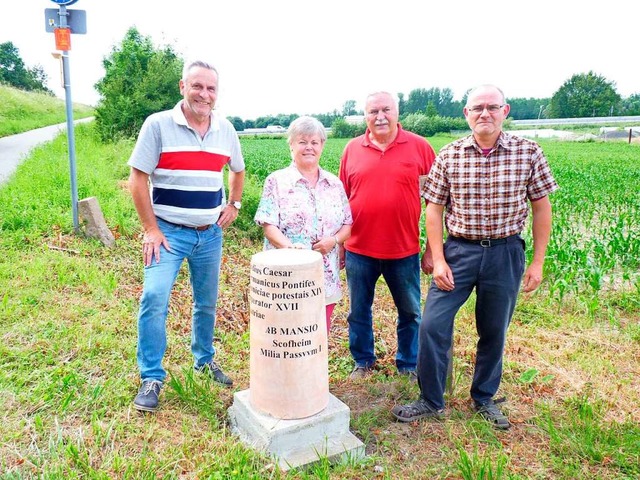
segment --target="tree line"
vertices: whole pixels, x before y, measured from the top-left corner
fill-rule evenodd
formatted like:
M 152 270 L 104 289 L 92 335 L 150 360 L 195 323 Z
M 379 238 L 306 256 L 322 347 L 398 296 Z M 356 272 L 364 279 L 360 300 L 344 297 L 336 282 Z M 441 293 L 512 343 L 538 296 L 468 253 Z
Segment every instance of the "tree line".
M 585 74 L 575 74 L 560 87 L 551 98 L 507 98 L 511 108 L 509 116 L 515 120 L 545 118 L 562 118 L 640 115 L 640 93 L 634 94 L 627 98 L 623 98 L 616 92 L 615 83 L 591 71 Z M 400 116 L 416 113 L 423 113 L 429 116 L 455 117 L 462 116 L 462 110 L 466 102 L 469 91 L 465 92 L 461 101 L 454 101 L 452 91 L 448 89 L 430 88 L 432 89 L 416 89 L 411 91 L 405 101 L 403 93 L 398 93 Z
M 590 70 L 588 73 L 575 74 L 558 89 L 551 98 L 507 98 L 511 108 L 509 116 L 513 120 L 620 116 L 640 115 L 640 92 L 624 98 L 616 91 L 615 84 Z M 466 102 L 469 91 L 465 92 L 461 100 L 455 102 L 452 90 L 448 88 L 416 88 L 407 95 L 401 92 L 397 93 L 400 119 L 405 120 L 416 114 L 428 117 L 463 118 L 462 110 Z M 243 120 L 237 116 L 230 118 L 238 130 L 265 127 L 269 125 L 279 125 L 286 127 L 297 115 L 282 115 L 266 116 L 253 120 Z M 341 109 L 327 114 L 314 115 L 327 127 L 337 120 L 350 115 L 363 114 L 355 109 L 356 100 L 348 100 Z
M 136 28 L 131 27 L 120 44 L 113 47 L 111 53 L 102 60 L 106 74 L 95 86 L 101 98 L 96 110 L 96 122 L 103 138 L 108 139 L 118 135 L 135 136 L 147 115 L 161 110 L 171 108 L 182 98 L 175 86 L 180 78 L 183 62 L 171 46 L 155 47 L 150 37 L 141 35 Z M 576 74 L 564 83 L 551 98 L 508 98 L 511 108 L 510 119 L 559 118 L 618 115 L 640 115 L 640 92 L 624 100 L 616 91 L 614 83 L 593 72 Z M 429 136 L 436 133 L 467 129 L 462 113 L 469 91 L 458 101 L 453 100 L 453 92 L 448 88 L 416 88 L 406 95 L 398 93 L 400 118 L 404 127 L 420 135 Z M 364 131 L 364 123 L 354 125 L 345 121 L 344 117 L 363 113 L 356 111 L 356 100 L 348 100 L 338 109 L 326 113 L 312 114 L 326 127 L 331 127 L 333 136 L 348 137 L 358 135 Z M 270 125 L 278 125 L 286 128 L 299 114 L 283 114 L 262 116 L 255 119 L 244 119 L 234 116 L 228 118 L 239 132 L 249 128 L 264 128 Z
M 146 116 L 155 112 L 172 108 L 181 98 L 177 85 L 181 77 L 184 61 L 172 46 L 155 46 L 149 36 L 142 35 L 135 27 L 130 27 L 120 44 L 113 46 L 111 52 L 102 60 L 106 75 L 94 85 L 100 97 L 96 110 L 96 125 L 103 140 L 136 136 Z M 640 115 L 640 92 L 623 99 L 617 92 L 615 83 L 592 71 L 573 75 L 549 98 L 507 98 L 511 106 L 510 119 L 562 118 L 604 116 Z M 448 88 L 417 88 L 406 94 L 398 92 L 400 118 L 405 128 L 426 136 L 439 132 L 467 128 L 462 113 L 469 91 L 458 101 L 454 100 L 452 90 Z M 17 49 L 10 41 L 0 45 L 0 81 L 25 90 L 40 90 L 50 92 L 46 87 L 47 78 L 41 66 L 26 68 Z M 331 127 L 336 136 L 352 136 L 363 132 L 364 124 L 353 125 L 344 121 L 344 117 L 363 113 L 356 110 L 356 100 L 348 100 L 338 109 L 325 113 L 313 114 L 327 127 Z M 264 128 L 270 125 L 278 125 L 286 128 L 299 115 L 295 113 L 262 116 L 255 119 L 245 119 L 235 116 L 229 118 L 238 132 L 250 128 Z

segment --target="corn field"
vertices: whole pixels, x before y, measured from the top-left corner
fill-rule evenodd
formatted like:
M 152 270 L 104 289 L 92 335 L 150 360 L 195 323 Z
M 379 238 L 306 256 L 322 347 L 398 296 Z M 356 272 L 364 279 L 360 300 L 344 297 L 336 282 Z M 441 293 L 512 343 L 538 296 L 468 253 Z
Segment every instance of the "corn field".
M 553 173 L 561 188 L 550 197 L 553 207 L 553 229 L 545 266 L 545 286 L 553 297 L 561 301 L 568 295 L 581 298 L 593 310 L 599 308 L 598 295 L 604 291 L 630 291 L 640 294 L 640 147 L 623 143 L 565 142 L 547 140 L 540 142 L 550 163 Z M 247 163 L 247 171 L 260 184 L 269 173 L 291 162 L 285 138 L 242 138 L 242 144 Z M 328 139 L 320 162 L 324 169 L 337 173 L 342 150 L 347 141 L 343 139 Z M 450 137 L 436 137 L 429 140 L 436 151 L 454 138 Z M 527 244 L 527 255 L 532 256 L 530 224 L 524 234 Z

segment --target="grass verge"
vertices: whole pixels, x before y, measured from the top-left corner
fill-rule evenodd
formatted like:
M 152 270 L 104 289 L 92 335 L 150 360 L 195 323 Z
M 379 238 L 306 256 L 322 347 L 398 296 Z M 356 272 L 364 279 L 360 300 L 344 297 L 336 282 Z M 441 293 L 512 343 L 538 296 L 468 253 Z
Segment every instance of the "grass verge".
M 507 410 L 514 426 L 509 432 L 496 432 L 472 413 L 467 399 L 476 348 L 472 298 L 456 322 L 454 380 L 445 421 L 397 424 L 388 413 L 393 404 L 415 400 L 417 387 L 395 373 L 395 313 L 385 285 L 380 283 L 374 307 L 378 365 L 375 375 L 361 382 L 346 381 L 352 364 L 348 350 L 347 299 L 338 306 L 330 338 L 330 391 L 351 408 L 351 429 L 366 443 L 367 459 L 334 465 L 324 460 L 308 468 L 281 474 L 272 460 L 244 446 L 228 429 L 226 413 L 234 393 L 192 373 L 190 349 L 190 290 L 186 273 L 180 272 L 167 321 L 169 346 L 164 365 L 172 373 L 161 397 L 162 407 L 156 415 L 140 414 L 130 406 L 138 386 L 135 358 L 137 301 L 141 290 L 140 237 L 137 219 L 125 187 L 131 142 L 103 145 L 96 141 L 90 124 L 77 128 L 79 197 L 96 196 L 118 243 L 114 249 L 104 249 L 97 242 L 71 234 L 67 155 L 63 136 L 34 152 L 0 191 L 0 420 L 0 478 L 134 478 L 293 479 L 556 478 L 631 479 L 640 476 L 640 379 L 638 292 L 626 289 L 600 292 L 599 304 L 607 307 L 588 310 L 579 295 L 566 294 L 561 301 L 544 291 L 520 298 L 508 339 L 502 393 L 508 397 Z M 249 387 L 248 276 L 250 258 L 262 245 L 243 228 L 233 228 L 226 235 L 215 345 L 222 368 L 233 373 L 236 391 Z M 260 180 L 256 175 L 247 194 L 260 195 Z M 262 158 L 246 149 L 247 162 L 259 163 Z M 242 218 L 250 226 L 250 214 L 243 207 Z
M 65 101 L 51 95 L 39 92 L 27 92 L 5 85 L 0 85 L 0 137 L 21 133 L 29 130 L 66 122 L 66 116 Z M 93 108 L 82 104 L 74 104 L 73 109 L 74 119 L 86 118 L 93 115 Z

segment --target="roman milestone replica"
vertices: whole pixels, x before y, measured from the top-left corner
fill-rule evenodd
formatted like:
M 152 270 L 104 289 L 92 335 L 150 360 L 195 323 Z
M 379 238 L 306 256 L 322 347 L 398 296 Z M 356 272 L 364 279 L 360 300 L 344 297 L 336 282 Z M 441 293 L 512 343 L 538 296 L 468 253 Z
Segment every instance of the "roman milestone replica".
M 336 460 L 346 455 L 356 459 L 364 454 L 364 446 L 349 430 L 350 410 L 346 405 L 329 393 L 327 336 L 322 255 L 312 250 L 278 249 L 257 253 L 252 257 L 250 279 L 250 389 L 236 393 L 228 413 L 233 430 L 245 443 L 274 457 L 282 470 L 313 463 L 323 457 Z

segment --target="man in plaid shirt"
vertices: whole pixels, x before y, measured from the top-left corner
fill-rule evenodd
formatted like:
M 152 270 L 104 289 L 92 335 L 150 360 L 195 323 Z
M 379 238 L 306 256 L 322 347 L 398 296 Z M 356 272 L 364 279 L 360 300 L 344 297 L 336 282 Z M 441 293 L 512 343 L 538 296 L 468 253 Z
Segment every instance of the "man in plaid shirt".
M 442 148 L 423 188 L 422 195 L 429 203 L 426 210 L 427 234 L 433 255 L 433 280 L 428 293 L 420 329 L 417 371 L 421 393 L 419 399 L 411 404 L 394 406 L 392 413 L 399 421 L 408 422 L 425 417 L 442 417 L 447 371 L 451 349 L 455 314 L 476 288 L 476 325 L 479 336 L 474 375 L 470 391 L 476 412 L 498 429 L 508 429 L 511 425 L 494 400 L 502 375 L 502 361 L 507 329 L 513 314 L 521 282 L 523 291 L 531 292 L 541 284 L 544 258 L 551 231 L 551 204 L 547 196 L 558 188 L 541 149 L 535 142 L 502 132 L 502 125 L 510 110 L 502 91 L 493 85 L 483 85 L 471 91 L 463 111 L 473 133 Z M 525 245 L 521 235 L 531 203 L 534 258 L 525 270 Z M 448 236 L 443 245 L 443 214 Z

